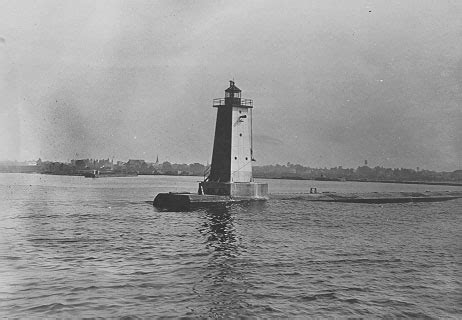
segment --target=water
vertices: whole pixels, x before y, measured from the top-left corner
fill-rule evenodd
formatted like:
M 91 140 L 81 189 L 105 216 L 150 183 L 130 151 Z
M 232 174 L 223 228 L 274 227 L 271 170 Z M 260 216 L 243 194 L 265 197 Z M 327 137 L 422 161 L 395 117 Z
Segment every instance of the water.
M 222 318 L 321 318 L 374 317 L 462 318 L 462 242 L 462 200 L 434 203 L 396 204 L 371 205 L 272 200 L 266 202 L 204 209 L 191 212 L 159 212 L 148 203 L 156 193 L 166 191 L 196 191 L 198 177 L 141 176 L 137 177 L 89 179 L 74 177 L 27 174 L 0 174 L 0 316 L 5 317 L 37 318 L 110 317 L 147 318 L 151 317 Z M 398 191 L 461 190 L 456 187 L 365 183 L 267 180 L 271 192 L 306 192 L 312 185 L 322 191 Z

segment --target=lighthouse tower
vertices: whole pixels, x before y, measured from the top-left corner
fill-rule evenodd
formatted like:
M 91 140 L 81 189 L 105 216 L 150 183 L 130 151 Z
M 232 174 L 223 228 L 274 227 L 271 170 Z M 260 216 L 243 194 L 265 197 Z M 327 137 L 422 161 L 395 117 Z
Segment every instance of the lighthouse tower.
M 212 159 L 209 175 L 199 185 L 198 194 L 186 193 L 160 193 L 155 197 L 153 205 L 160 208 L 175 209 L 188 209 L 197 206 L 220 203 L 242 202 L 252 200 L 266 200 L 268 196 L 268 185 L 263 183 L 256 183 L 252 176 L 252 164 L 254 160 L 252 154 L 252 118 L 253 100 L 241 98 L 241 90 L 235 85 L 234 81 L 230 81 L 230 86 L 225 91 L 225 98 L 213 99 L 213 107 L 217 109 L 217 114 Z
M 230 86 L 225 91 L 225 98 L 213 99 L 213 107 L 217 108 L 217 114 L 212 159 L 210 173 L 204 182 L 200 182 L 199 189 L 200 193 L 212 195 L 226 195 L 237 198 L 262 198 L 267 196 L 267 184 L 255 183 L 252 176 L 252 161 L 254 161 L 252 153 L 252 117 L 253 101 L 250 99 L 245 99 L 241 98 L 241 90 L 235 85 L 234 81 L 230 81 Z

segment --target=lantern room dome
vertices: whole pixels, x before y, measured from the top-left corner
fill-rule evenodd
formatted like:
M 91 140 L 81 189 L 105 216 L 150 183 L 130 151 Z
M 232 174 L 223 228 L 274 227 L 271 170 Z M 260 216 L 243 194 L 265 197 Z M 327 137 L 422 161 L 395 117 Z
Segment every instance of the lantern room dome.
M 231 80 L 230 83 L 230 87 L 225 90 L 225 92 L 234 93 L 239 93 L 242 91 L 236 86 L 235 85 L 234 81 Z

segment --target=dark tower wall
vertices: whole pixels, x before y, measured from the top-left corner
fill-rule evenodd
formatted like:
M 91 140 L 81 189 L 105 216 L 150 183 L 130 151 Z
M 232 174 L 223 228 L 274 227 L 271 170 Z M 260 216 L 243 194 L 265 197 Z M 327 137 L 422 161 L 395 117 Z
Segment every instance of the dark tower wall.
M 219 182 L 229 182 L 231 175 L 231 148 L 232 126 L 232 106 L 225 102 L 225 105 L 219 106 L 217 112 L 217 116 L 213 149 L 211 169 L 208 181 Z

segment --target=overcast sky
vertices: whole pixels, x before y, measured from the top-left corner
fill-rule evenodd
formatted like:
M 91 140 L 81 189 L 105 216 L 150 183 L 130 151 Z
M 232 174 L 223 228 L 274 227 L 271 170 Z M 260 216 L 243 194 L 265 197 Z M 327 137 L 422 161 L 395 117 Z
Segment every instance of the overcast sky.
M 234 78 L 244 97 L 254 99 L 254 152 L 258 165 L 290 162 L 315 167 L 333 166 L 358 167 L 367 159 L 370 166 L 422 168 L 438 170 L 462 170 L 462 1 L 456 0 L 248 1 L 0 1 L 0 160 L 19 159 L 69 160 L 78 157 L 154 160 L 191 163 L 211 161 L 216 112 L 212 105 L 213 98 L 222 97 L 230 79 Z

